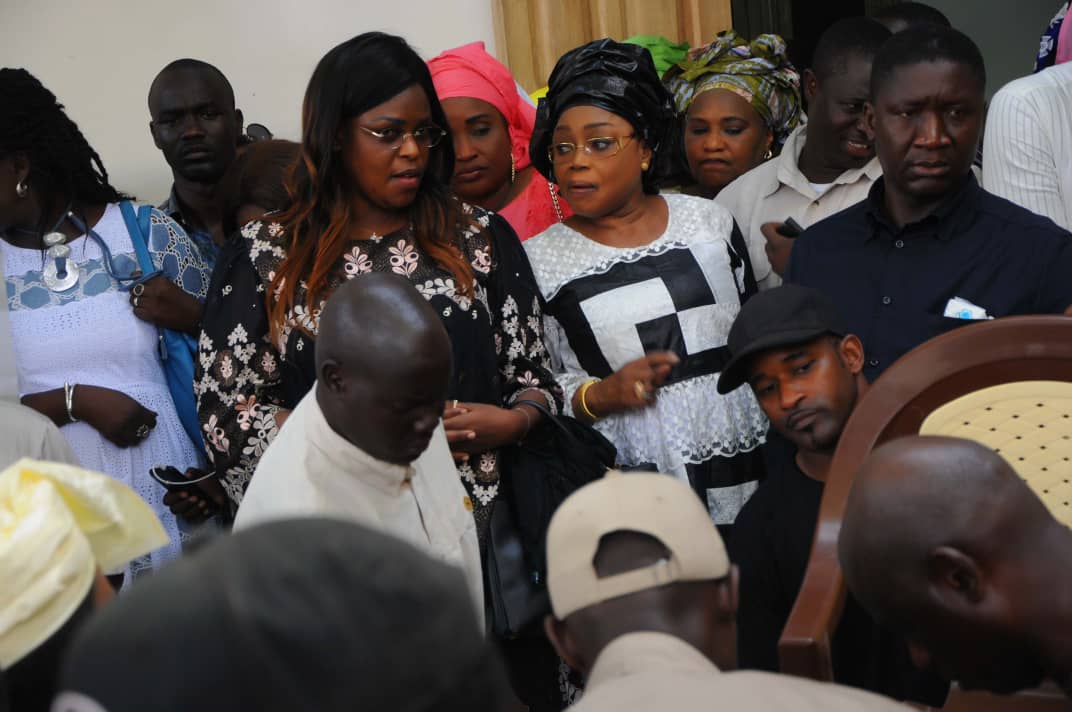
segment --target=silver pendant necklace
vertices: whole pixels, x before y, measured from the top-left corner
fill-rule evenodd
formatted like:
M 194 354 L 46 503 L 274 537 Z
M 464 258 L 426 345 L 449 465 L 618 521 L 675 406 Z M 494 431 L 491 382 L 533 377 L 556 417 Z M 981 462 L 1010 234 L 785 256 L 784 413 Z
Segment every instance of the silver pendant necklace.
M 45 284 L 51 291 L 60 293 L 70 290 L 79 282 L 79 274 L 77 266 L 73 265 L 69 259 L 71 251 L 70 247 L 66 244 L 66 235 L 55 230 L 45 235 L 43 240 L 47 249 L 46 254 L 47 261 L 43 270 L 42 277 Z
M 116 274 L 114 262 L 108 246 L 96 232 L 70 210 L 68 206 L 55 225 L 42 239 L 46 248 L 46 263 L 42 272 L 42 278 L 46 286 L 53 292 L 60 293 L 70 290 L 79 282 L 80 270 L 70 259 L 71 250 L 66 237 L 58 228 L 67 220 L 86 235 L 87 239 L 92 239 L 101 249 L 103 261 L 107 273 L 121 285 L 125 282 L 137 281 L 139 278 L 132 275 L 122 276 Z

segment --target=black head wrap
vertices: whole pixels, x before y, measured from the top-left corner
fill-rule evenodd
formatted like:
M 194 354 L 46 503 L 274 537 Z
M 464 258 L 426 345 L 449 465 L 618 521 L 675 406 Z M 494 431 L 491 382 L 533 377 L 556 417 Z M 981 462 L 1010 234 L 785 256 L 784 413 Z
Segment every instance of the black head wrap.
M 101 611 L 83 629 L 70 649 L 61 679 L 63 695 L 53 709 L 75 712 L 97 708 L 110 712 L 245 712 L 392 710 L 419 712 L 446 709 L 499 710 L 507 682 L 493 650 L 480 632 L 468 589 L 460 571 L 423 554 L 405 542 L 345 521 L 302 519 L 263 524 L 216 540 L 162 569 Z
M 550 76 L 547 95 L 539 100 L 535 127 L 530 143 L 530 159 L 539 172 L 553 181 L 552 166 L 548 153 L 555 127 L 562 114 L 570 107 L 581 105 L 597 106 L 628 120 L 640 138 L 654 152 L 652 166 L 644 175 L 644 190 L 654 194 L 662 180 L 671 172 L 673 148 L 677 143 L 679 124 L 672 97 L 661 81 L 649 51 L 638 45 L 620 43 L 605 37 L 572 50 L 561 57 Z

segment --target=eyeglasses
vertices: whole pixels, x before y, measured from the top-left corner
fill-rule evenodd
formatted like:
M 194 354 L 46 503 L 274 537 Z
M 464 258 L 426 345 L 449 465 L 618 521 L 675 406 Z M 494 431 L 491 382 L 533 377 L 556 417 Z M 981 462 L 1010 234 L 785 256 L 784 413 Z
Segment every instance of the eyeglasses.
M 549 159 L 554 163 L 564 163 L 572 160 L 575 153 L 578 149 L 583 150 L 587 155 L 602 159 L 613 157 L 622 151 L 627 142 L 634 138 L 635 134 L 622 137 L 597 137 L 588 139 L 579 145 L 571 142 L 563 142 L 552 144 L 548 150 Z
M 446 134 L 445 130 L 437 126 L 432 125 L 419 128 L 411 132 L 404 132 L 394 127 L 390 127 L 380 130 L 375 130 L 359 125 L 362 130 L 374 137 L 386 148 L 393 150 L 399 150 L 407 138 L 412 137 L 419 147 L 425 149 L 430 149 L 438 145 Z

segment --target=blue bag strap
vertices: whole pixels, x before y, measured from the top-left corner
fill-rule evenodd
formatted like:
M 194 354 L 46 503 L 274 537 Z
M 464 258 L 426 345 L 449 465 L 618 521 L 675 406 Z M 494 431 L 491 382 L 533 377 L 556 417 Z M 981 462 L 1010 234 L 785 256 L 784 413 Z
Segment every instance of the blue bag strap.
M 120 206 L 129 235 L 137 256 L 139 265 L 143 275 L 148 275 L 155 270 L 147 244 L 147 238 L 149 231 L 149 220 L 151 209 L 147 206 L 142 206 L 136 213 L 130 201 L 121 201 Z

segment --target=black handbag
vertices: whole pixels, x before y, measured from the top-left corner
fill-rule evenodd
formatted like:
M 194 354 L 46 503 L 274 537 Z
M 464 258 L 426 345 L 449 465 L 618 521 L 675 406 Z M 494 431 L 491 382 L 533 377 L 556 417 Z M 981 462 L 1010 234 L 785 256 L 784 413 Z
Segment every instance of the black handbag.
M 537 409 L 546 416 L 520 444 L 504 448 L 500 453 L 502 477 L 499 495 L 492 510 L 486 563 L 491 614 L 490 629 L 500 637 L 515 637 L 539 625 L 550 610 L 546 589 L 546 534 L 553 512 L 575 490 L 597 479 L 614 466 L 617 453 L 614 445 L 595 429 L 567 416 L 556 416 L 538 401 L 518 401 Z

